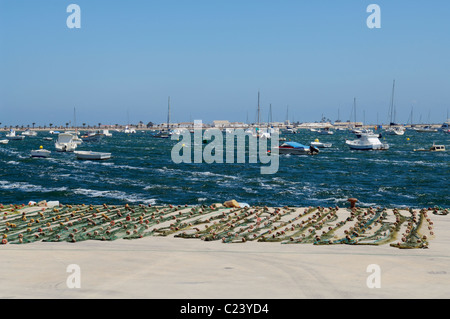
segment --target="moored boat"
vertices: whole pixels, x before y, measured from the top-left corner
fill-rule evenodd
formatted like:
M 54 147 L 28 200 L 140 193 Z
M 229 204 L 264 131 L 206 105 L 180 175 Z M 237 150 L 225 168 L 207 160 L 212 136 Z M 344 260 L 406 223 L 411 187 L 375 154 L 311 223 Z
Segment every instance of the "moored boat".
M 39 146 L 41 147 L 37 150 L 32 150 L 31 153 L 31 157 L 46 158 L 50 156 L 51 152 L 51 151 L 43 149 L 43 146 Z
M 10 130 L 10 131 L 7 135 L 6 133 L 6 138 L 9 140 L 22 140 L 26 137 L 23 135 L 16 135 L 16 132 L 14 130 Z
M 434 128 L 431 126 L 425 126 L 423 127 L 419 127 L 415 128 L 415 131 L 418 132 L 438 132 L 438 129 Z
M 81 136 L 81 140 L 84 142 L 97 142 L 101 140 L 104 136 L 104 134 L 99 132 L 89 132 Z M 80 144 L 76 142 L 74 138 L 74 142 L 78 144 Z
M 414 149 L 414 151 L 428 151 L 433 152 L 446 151 L 446 149 L 444 145 L 437 145 L 433 143 L 433 144 L 430 148 L 426 149 L 422 148 L 418 149 Z
M 37 132 L 35 131 L 33 131 L 29 129 L 27 129 L 27 130 L 21 133 L 21 135 L 28 136 L 37 136 Z
M 295 142 L 286 142 L 279 146 L 278 149 L 279 154 L 303 155 L 311 155 L 319 153 L 319 149 L 313 146 L 306 146 L 302 144 Z
M 381 142 L 376 134 L 366 133 L 367 134 L 362 133 L 360 138 L 356 140 L 346 140 L 345 142 L 351 149 L 358 150 L 385 150 L 389 149 L 389 145 Z
M 318 148 L 328 148 L 332 147 L 332 144 L 330 143 L 326 143 L 320 142 L 317 138 L 315 141 L 310 143 L 311 146 Z
M 57 151 L 62 152 L 72 152 L 77 148 L 77 144 L 73 141 L 74 136 L 71 134 L 66 133 L 62 133 L 58 135 L 58 138 L 55 144 L 55 147 Z
M 324 128 L 320 130 L 319 129 L 318 133 L 324 135 L 331 135 L 335 133 L 328 128 Z
M 103 160 L 110 159 L 111 157 L 111 153 L 98 152 L 88 151 L 77 151 L 73 152 L 76 154 L 77 159 L 84 160 Z
M 172 133 L 168 131 L 167 131 L 164 130 L 160 131 L 154 135 L 153 136 L 153 137 L 158 138 L 169 138 L 172 134 Z
M 389 135 L 404 135 L 405 131 L 406 130 L 402 127 L 390 127 L 385 130 L 385 132 Z

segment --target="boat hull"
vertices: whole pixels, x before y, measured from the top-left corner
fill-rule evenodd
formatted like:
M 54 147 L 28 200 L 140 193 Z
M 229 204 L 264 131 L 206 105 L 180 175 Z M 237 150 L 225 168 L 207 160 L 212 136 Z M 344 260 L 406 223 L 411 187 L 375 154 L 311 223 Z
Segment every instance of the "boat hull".
M 332 147 L 332 144 L 330 143 L 313 142 L 312 142 L 311 143 L 310 145 L 314 147 L 321 148 L 328 148 Z
M 9 140 L 22 140 L 26 137 L 21 135 L 20 135 L 18 136 L 7 136 L 5 137 Z
M 36 151 L 31 151 L 31 157 L 40 158 L 46 158 L 50 156 L 51 152 L 46 150 L 34 150 Z
M 77 151 L 75 152 L 77 159 L 82 160 L 106 160 L 111 158 L 111 154 L 109 153 L 94 152 L 82 151 Z
M 387 144 L 366 144 L 358 143 L 354 141 L 346 141 L 346 143 L 349 147 L 350 149 L 357 150 L 387 150 L 389 149 L 389 145 Z

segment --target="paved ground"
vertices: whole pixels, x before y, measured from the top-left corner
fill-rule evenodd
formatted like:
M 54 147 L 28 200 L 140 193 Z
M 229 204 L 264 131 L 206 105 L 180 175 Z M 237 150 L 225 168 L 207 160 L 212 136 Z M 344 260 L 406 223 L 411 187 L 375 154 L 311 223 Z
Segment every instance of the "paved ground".
M 133 240 L 119 240 L 112 242 L 89 241 L 74 243 L 47 243 L 41 242 L 23 245 L 0 245 L 0 298 L 181 298 L 185 299 L 208 298 L 222 299 L 227 298 L 292 298 L 296 299 L 309 298 L 448 298 L 450 294 L 450 216 L 433 216 L 436 238 L 431 241 L 429 249 L 414 249 L 402 250 L 386 246 L 349 246 L 345 245 L 319 246 L 304 244 L 261 243 L 257 242 L 235 243 L 207 242 L 196 239 L 188 239 L 165 237 L 150 237 Z M 368 277 L 375 274 L 367 271 L 367 267 L 373 264 L 380 266 L 380 288 L 369 288 L 367 284 Z M 67 272 L 68 265 L 79 265 L 80 288 L 70 288 L 67 280 L 76 273 Z

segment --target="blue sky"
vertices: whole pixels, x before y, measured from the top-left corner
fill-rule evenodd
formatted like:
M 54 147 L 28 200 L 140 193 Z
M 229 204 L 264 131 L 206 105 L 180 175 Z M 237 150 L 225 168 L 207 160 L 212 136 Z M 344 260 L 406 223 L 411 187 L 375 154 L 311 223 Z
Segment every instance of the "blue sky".
M 319 121 L 322 115 L 333 120 L 350 118 L 354 96 L 357 102 L 357 120 L 372 123 L 387 121 L 393 80 L 396 80 L 395 102 L 398 122 L 407 122 L 412 108 L 415 122 L 444 122 L 450 107 L 450 2 L 446 0 L 436 1 L 346 1 L 191 0 L 132 1 L 78 0 L 0 0 L 0 125 L 64 124 L 73 120 L 73 111 L 76 107 L 77 123 L 106 124 L 148 122 L 165 122 L 167 115 L 167 97 L 171 97 L 171 120 L 178 122 L 200 119 L 207 122 L 217 119 L 243 121 L 256 119 L 257 91 L 261 92 L 261 119 L 266 120 L 271 103 L 274 121 L 285 121 L 288 106 L 290 121 Z M 81 29 L 68 29 L 66 7 L 73 2 L 81 7 Z M 381 29 L 368 29 L 366 7 L 373 2 L 381 7 Z

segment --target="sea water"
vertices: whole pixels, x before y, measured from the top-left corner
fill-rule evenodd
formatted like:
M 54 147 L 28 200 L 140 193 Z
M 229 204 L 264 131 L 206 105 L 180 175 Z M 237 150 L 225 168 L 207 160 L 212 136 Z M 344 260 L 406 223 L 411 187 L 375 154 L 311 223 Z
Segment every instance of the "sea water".
M 433 206 L 450 207 L 449 185 L 450 165 L 448 154 L 450 135 L 442 132 L 424 133 L 407 130 L 404 136 L 384 135 L 379 140 L 390 145 L 390 149 L 381 151 L 364 151 L 350 150 L 344 140 L 357 138 L 349 131 L 337 131 L 332 135 L 323 135 L 307 130 L 300 130 L 298 134 L 280 135 L 286 139 L 307 145 L 316 139 L 332 144 L 332 148 L 320 149 L 319 155 L 280 155 L 278 171 L 274 174 L 262 175 L 260 169 L 263 164 L 237 163 L 208 163 L 176 164 L 172 161 L 171 151 L 177 140 L 154 138 L 150 131 L 127 134 L 113 131 L 113 137 L 104 137 L 100 142 L 80 144 L 78 149 L 112 153 L 112 159 L 101 161 L 87 161 L 77 160 L 75 154 L 56 152 L 52 141 L 45 141 L 42 137 L 56 137 L 46 132 L 39 132 L 37 137 L 27 137 L 22 141 L 11 141 L 5 145 L 0 145 L 0 204 L 26 204 L 30 201 L 57 200 L 64 204 L 150 204 L 154 205 L 181 204 L 193 205 L 219 203 L 232 199 L 252 205 L 283 206 L 346 206 L 348 197 L 358 198 L 360 206 L 407 207 L 419 208 Z M 30 151 L 41 146 L 53 152 L 49 158 L 30 158 Z M 433 143 L 446 145 L 447 152 L 414 152 L 419 148 L 429 148 Z

